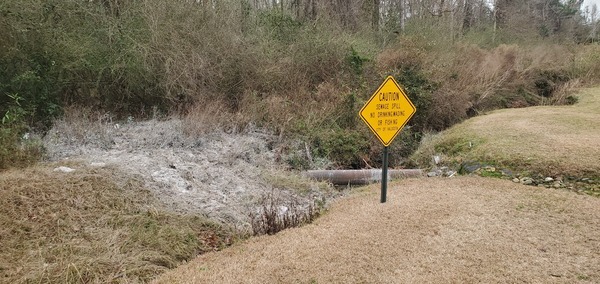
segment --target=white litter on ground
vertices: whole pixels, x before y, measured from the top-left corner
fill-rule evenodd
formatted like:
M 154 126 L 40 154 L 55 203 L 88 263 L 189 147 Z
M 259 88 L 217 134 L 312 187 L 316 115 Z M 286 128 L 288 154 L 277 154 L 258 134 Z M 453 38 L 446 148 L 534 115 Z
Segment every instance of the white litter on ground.
M 288 188 L 273 183 L 273 176 L 283 176 L 287 178 L 295 175 L 298 179 L 302 179 L 299 174 L 283 170 L 283 166 L 276 162 L 273 147 L 276 137 L 266 132 L 255 129 L 246 131 L 242 134 L 229 134 L 221 132 L 214 132 L 199 138 L 188 138 L 184 133 L 181 120 L 176 119 L 164 121 L 153 120 L 140 122 L 126 123 L 117 128 L 107 125 L 96 124 L 92 127 L 62 121 L 58 121 L 44 139 L 44 143 L 51 161 L 60 161 L 64 159 L 77 160 L 93 167 L 113 167 L 130 175 L 139 177 L 163 204 L 171 210 L 185 214 L 200 214 L 216 221 L 231 225 L 239 229 L 249 229 L 250 213 L 260 210 L 263 197 L 273 192 L 282 203 L 283 208 L 289 202 L 295 202 L 307 207 L 317 201 L 322 203 L 337 194 L 331 187 L 304 180 L 301 184 L 306 188 Z

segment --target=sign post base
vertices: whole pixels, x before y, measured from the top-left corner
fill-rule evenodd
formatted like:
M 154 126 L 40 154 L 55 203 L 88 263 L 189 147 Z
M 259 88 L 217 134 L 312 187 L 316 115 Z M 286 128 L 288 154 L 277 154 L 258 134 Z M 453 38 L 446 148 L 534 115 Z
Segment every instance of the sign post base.
M 387 190 L 388 168 L 388 147 L 384 145 L 383 158 L 382 174 L 381 191 L 381 203 L 385 203 L 386 202 Z

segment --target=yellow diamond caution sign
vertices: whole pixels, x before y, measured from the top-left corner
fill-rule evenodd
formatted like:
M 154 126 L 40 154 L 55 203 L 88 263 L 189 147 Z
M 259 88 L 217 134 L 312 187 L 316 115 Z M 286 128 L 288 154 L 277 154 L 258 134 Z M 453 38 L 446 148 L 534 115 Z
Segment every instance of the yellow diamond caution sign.
M 390 145 L 393 140 L 415 113 L 416 109 L 405 93 L 392 76 L 388 76 L 381 86 L 377 90 L 363 107 L 359 114 L 362 119 L 370 128 L 376 136 L 386 147 Z

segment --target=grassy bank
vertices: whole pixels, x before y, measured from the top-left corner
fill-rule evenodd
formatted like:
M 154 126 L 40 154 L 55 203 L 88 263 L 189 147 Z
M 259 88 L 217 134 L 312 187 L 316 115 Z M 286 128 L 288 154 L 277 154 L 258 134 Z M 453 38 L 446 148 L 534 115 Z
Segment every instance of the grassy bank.
M 455 166 L 476 162 L 507 168 L 521 173 L 536 174 L 552 177 L 598 178 L 600 171 L 598 160 L 600 156 L 600 125 L 596 122 L 600 121 L 600 88 L 581 89 L 576 95 L 577 104 L 564 106 L 542 106 L 519 109 L 498 110 L 466 121 L 438 134 L 427 137 L 413 158 L 422 166 L 431 166 L 430 162 L 433 155 L 441 155 L 444 163 Z
M 199 216 L 181 216 L 162 210 L 150 192 L 144 189 L 140 180 L 109 169 L 88 168 L 69 173 L 53 172 L 51 168 L 41 166 L 19 171 L 7 171 L 0 173 L 0 253 L 0 282 L 7 283 L 119 283 L 146 282 L 161 273 L 191 259 L 201 253 L 221 248 L 231 243 L 233 236 L 232 232 Z

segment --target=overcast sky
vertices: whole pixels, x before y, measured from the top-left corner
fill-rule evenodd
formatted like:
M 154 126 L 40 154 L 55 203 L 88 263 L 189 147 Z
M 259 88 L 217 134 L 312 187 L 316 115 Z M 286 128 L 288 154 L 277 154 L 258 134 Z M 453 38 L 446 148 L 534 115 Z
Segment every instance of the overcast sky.
M 595 4 L 600 11 L 600 0 L 584 0 L 582 7 L 582 11 L 586 11 L 586 6 L 589 6 L 589 10 L 587 11 L 591 12 L 592 10 L 592 5 L 594 5 Z M 592 15 L 586 13 L 585 17 L 589 20 L 592 18 Z M 594 16 L 593 18 L 598 19 L 598 15 L 597 13 L 595 18 Z
M 592 4 L 596 4 L 598 7 L 599 9 L 600 7 L 600 0 L 584 0 L 584 2 L 582 6 L 584 7 L 586 6 L 590 6 L 591 8 Z

